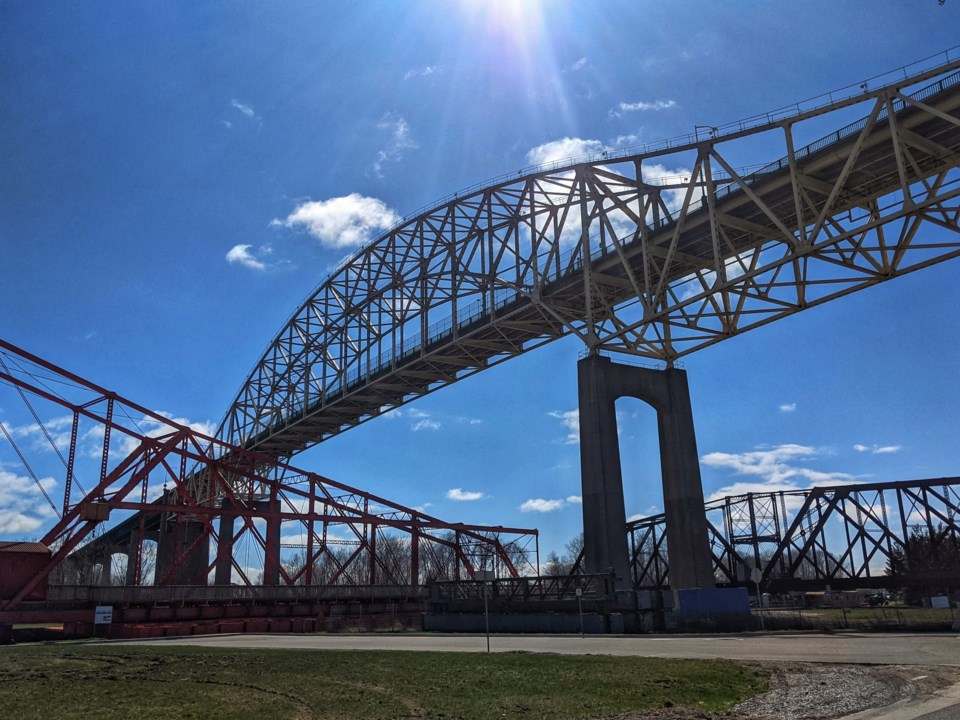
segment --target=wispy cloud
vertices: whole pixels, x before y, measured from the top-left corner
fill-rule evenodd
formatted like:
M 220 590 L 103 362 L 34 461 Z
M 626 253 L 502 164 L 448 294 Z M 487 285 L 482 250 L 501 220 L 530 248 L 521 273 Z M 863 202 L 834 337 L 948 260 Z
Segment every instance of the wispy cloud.
M 169 424 L 153 417 L 144 416 L 136 420 L 137 431 L 148 437 L 161 437 L 170 433 L 178 426 L 185 426 L 198 433 L 211 437 L 216 434 L 216 424 L 210 421 L 196 421 L 183 417 L 177 417 L 172 413 L 161 410 L 154 410 L 155 414 L 169 421 Z M 132 452 L 138 446 L 138 440 L 134 437 L 122 435 L 121 450 L 126 453 Z
M 441 422 L 431 417 L 430 413 L 416 408 L 408 408 L 406 412 L 405 416 L 414 421 L 410 425 L 410 430 L 416 432 L 426 430 L 434 431 L 440 429 L 442 425 Z
M 346 196 L 319 201 L 307 201 L 300 204 L 283 220 L 275 219 L 272 224 L 295 229 L 303 229 L 319 241 L 322 246 L 334 249 L 354 248 L 368 242 L 378 234 L 394 225 L 401 218 L 381 200 L 352 193 Z
M 244 103 L 235 98 L 230 100 L 230 107 L 242 116 L 245 120 L 240 120 L 240 122 L 248 121 L 254 123 L 258 128 L 262 122 L 262 118 L 250 104 Z M 221 119 L 220 122 L 229 130 L 235 125 L 231 120 Z
M 575 72 L 583 68 L 587 63 L 587 57 L 581 57 L 570 66 L 571 71 Z
M 476 501 L 487 497 L 485 493 L 476 491 L 466 491 L 458 487 L 449 489 L 446 494 L 447 499 L 460 502 Z
M 748 492 L 765 492 L 802 489 L 809 486 L 855 482 L 855 477 L 849 473 L 817 470 L 800 464 L 820 459 L 829 453 L 817 448 L 796 444 L 785 444 L 743 453 L 731 453 L 715 452 L 704 455 L 700 460 L 704 466 L 733 470 L 736 474 L 758 477 L 759 482 L 737 482 L 722 488 L 713 493 L 709 499 L 715 499 Z
M 629 523 L 662 513 L 662 509 L 656 505 L 650 505 L 647 509 L 642 512 L 633 514 L 627 518 L 627 522 Z
M 54 517 L 53 509 L 48 505 L 39 486 L 30 478 L 0 468 L 0 535 L 15 535 L 23 537 L 37 530 Z M 58 483 L 50 477 L 40 479 L 40 485 L 49 494 Z
M 571 495 L 565 499 L 561 498 L 555 499 L 533 498 L 527 500 L 519 506 L 520 512 L 532 512 L 547 513 L 557 511 L 571 505 L 582 505 L 582 496 Z
M 875 444 L 869 446 L 861 444 L 856 444 L 852 447 L 855 451 L 863 453 L 880 454 L 890 454 L 898 452 L 902 449 L 902 445 L 879 446 Z
M 568 445 L 579 444 L 580 440 L 579 429 L 579 410 L 575 409 L 568 411 L 552 411 L 548 413 L 549 416 L 560 420 L 562 425 L 567 432 L 564 443 Z
M 259 271 L 265 271 L 269 266 L 265 261 L 256 256 L 258 252 L 261 256 L 272 254 L 272 247 L 268 245 L 261 246 L 255 254 L 252 248 L 253 246 L 249 244 L 238 244 L 231 248 L 227 253 L 225 257 L 229 264 L 238 264 L 244 267 Z
M 404 80 L 408 80 L 420 77 L 428 77 L 432 75 L 441 73 L 443 70 L 443 65 L 428 65 L 420 67 L 412 68 L 407 71 L 404 76 Z
M 790 413 L 795 411 L 797 406 L 796 403 L 787 403 L 779 405 L 779 411 L 783 413 Z
M 563 508 L 566 504 L 565 499 L 551 499 L 536 498 L 527 500 L 519 506 L 520 512 L 537 512 L 544 513 L 553 512 Z
M 647 102 L 642 101 L 636 102 L 620 102 L 608 112 L 609 116 L 613 118 L 617 118 L 627 113 L 639 112 L 658 111 L 669 109 L 676 106 L 675 100 L 657 100 L 659 101 Z
M 384 178 L 384 166 L 389 163 L 395 163 L 400 161 L 407 150 L 416 149 L 419 145 L 411 138 L 409 125 L 403 117 L 392 113 L 386 113 L 377 124 L 378 129 L 388 130 L 390 134 L 389 145 L 377 152 L 377 158 L 373 165 L 373 169 L 378 178 Z
M 241 112 L 245 116 L 249 118 L 255 118 L 256 114 L 255 110 L 250 106 L 240 102 L 236 99 L 232 99 L 230 105 L 234 108 Z

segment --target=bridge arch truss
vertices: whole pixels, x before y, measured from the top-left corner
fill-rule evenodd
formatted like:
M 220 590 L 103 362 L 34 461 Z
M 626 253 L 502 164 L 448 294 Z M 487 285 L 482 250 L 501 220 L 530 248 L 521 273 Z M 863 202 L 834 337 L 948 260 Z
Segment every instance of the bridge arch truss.
M 535 169 L 453 197 L 402 222 L 343 263 L 295 312 L 263 355 L 234 400 L 217 434 L 229 443 L 285 457 L 434 390 L 563 336 L 578 336 L 588 348 L 617 351 L 670 364 L 695 351 L 829 300 L 960 255 L 960 61 L 954 61 L 842 100 L 759 123 L 717 129 L 639 152 L 608 152 L 563 165 Z M 759 137 L 778 159 L 755 166 L 755 142 Z M 833 119 L 840 128 L 821 138 L 812 134 Z

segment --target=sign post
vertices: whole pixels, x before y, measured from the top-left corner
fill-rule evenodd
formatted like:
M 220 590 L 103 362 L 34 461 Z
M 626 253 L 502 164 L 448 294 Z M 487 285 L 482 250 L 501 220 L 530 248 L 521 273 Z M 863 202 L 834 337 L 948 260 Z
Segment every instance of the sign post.
M 94 615 L 95 635 L 98 635 L 97 631 L 100 625 L 104 627 L 104 637 L 109 636 L 109 626 L 112 624 L 113 610 L 112 606 L 96 606 Z

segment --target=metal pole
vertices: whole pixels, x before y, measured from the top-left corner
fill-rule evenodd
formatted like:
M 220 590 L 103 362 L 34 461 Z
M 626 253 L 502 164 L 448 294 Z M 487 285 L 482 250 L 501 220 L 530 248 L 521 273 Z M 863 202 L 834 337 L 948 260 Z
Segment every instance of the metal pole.
M 758 613 L 760 617 L 761 627 L 762 630 L 765 630 L 764 616 L 763 611 L 763 604 L 759 581 L 756 582 L 758 605 Z
M 491 653 L 490 644 L 490 631 L 488 605 L 488 594 L 486 581 L 484 581 L 482 586 L 483 590 L 486 633 L 486 647 L 487 653 Z
M 582 607 L 582 589 L 578 588 L 576 590 L 576 594 L 578 602 L 579 619 L 580 623 L 580 629 L 581 639 L 584 639 L 584 627 Z

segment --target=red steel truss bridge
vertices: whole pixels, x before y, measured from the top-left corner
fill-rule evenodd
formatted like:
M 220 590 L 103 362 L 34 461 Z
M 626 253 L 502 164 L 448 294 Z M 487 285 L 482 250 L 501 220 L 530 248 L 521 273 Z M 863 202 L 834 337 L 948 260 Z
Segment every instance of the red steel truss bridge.
M 765 591 L 784 592 L 791 590 L 835 588 L 901 588 L 912 583 L 946 588 L 960 585 L 956 566 L 927 562 L 923 555 L 952 555 L 960 562 L 960 477 L 816 487 L 810 489 L 729 496 L 705 504 L 715 577 L 721 585 L 753 585 L 750 576 L 753 567 L 762 570 L 760 583 Z M 633 582 L 637 588 L 665 588 L 670 585 L 664 514 L 643 518 L 628 525 Z M 918 534 L 925 542 L 909 541 Z
M 407 218 L 346 261 L 305 300 L 265 351 L 231 406 L 217 434 L 223 441 L 285 458 L 400 405 L 556 339 L 575 334 L 589 349 L 621 352 L 666 363 L 767 323 L 960 254 L 960 155 L 960 48 L 913 66 L 783 110 L 652 145 L 603 153 L 521 172 L 457 194 Z M 757 157 L 756 147 L 776 148 L 766 157 Z
M 36 424 L 18 427 L 0 423 L 0 429 L 34 484 L 37 505 L 45 504 L 52 526 L 40 542 L 53 553 L 32 555 L 30 566 L 17 565 L 13 553 L 32 550 L 33 543 L 1 543 L 7 562 L 0 585 L 0 610 L 13 610 L 23 601 L 44 597 L 46 585 L 78 585 L 205 585 L 211 573 L 219 585 L 309 586 L 314 594 L 347 597 L 350 586 L 382 586 L 418 588 L 430 579 L 451 580 L 474 577 L 481 569 L 505 578 L 538 573 L 538 535 L 532 530 L 451 523 L 203 434 L 168 417 L 148 410 L 0 339 L 0 383 L 6 409 L 17 399 L 28 409 Z M 60 460 L 62 482 L 33 468 L 40 453 Z M 104 533 L 107 522 L 122 521 Z

